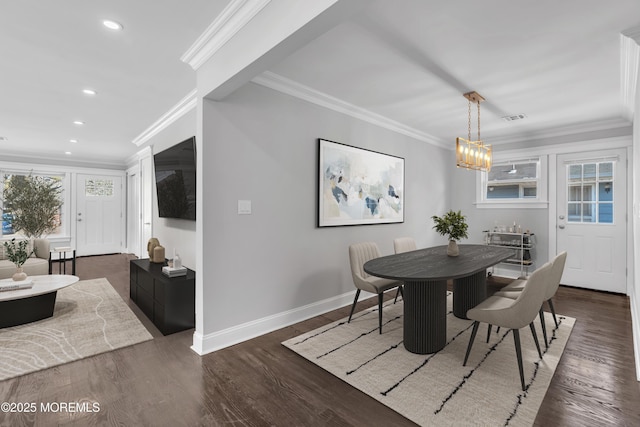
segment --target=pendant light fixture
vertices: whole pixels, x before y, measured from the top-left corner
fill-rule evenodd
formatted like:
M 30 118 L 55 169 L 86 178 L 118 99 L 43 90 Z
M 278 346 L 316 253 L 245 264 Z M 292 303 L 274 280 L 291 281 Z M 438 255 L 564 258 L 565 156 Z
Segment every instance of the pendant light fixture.
M 485 145 L 480 137 L 480 103 L 485 99 L 475 91 L 466 93 L 463 96 L 468 99 L 468 139 L 458 137 L 456 140 L 456 166 L 472 170 L 490 171 L 492 163 L 492 150 L 490 145 Z M 477 103 L 478 120 L 477 131 L 477 140 L 471 141 L 471 103 Z

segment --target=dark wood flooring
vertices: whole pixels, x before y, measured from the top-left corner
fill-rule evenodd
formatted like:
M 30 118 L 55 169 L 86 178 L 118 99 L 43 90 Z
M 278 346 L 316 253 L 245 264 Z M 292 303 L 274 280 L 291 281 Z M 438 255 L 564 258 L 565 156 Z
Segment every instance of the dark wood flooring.
M 191 348 L 193 329 L 163 337 L 134 305 L 129 304 L 154 336 L 154 340 L 20 377 L 0 382 L 0 402 L 34 403 L 38 410 L 33 412 L 0 413 L 0 426 L 52 426 L 56 425 L 103 426 L 394 426 L 414 425 L 410 421 L 281 346 L 281 341 L 347 316 L 348 306 L 200 358 Z M 556 311 L 578 319 L 535 422 L 538 426 L 640 426 L 640 386 L 636 380 L 628 297 L 565 287 L 561 287 L 555 299 Z M 77 273 L 83 279 L 106 277 L 128 302 L 128 255 L 106 256 L 79 258 Z M 98 403 L 99 412 L 41 411 L 41 403 Z M 495 277 L 490 283 L 490 292 L 505 284 Z M 359 310 L 375 302 L 371 299 L 359 304 Z

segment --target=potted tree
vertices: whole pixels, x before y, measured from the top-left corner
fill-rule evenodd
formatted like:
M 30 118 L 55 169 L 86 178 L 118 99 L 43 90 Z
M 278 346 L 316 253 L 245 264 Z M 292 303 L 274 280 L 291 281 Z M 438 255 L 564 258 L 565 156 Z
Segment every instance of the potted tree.
M 463 238 L 468 238 L 467 230 L 468 226 L 465 216 L 461 214 L 461 211 L 457 211 L 449 210 L 446 214 L 441 217 L 436 216 L 432 216 L 433 221 L 435 222 L 434 229 L 440 234 L 448 237 L 449 243 L 447 249 L 447 255 L 452 256 L 458 256 L 459 252 L 457 241 Z
M 24 240 L 17 242 L 14 237 L 10 242 L 4 242 L 5 251 L 8 260 L 15 264 L 17 271 L 11 278 L 15 281 L 21 281 L 26 280 L 27 274 L 23 271 L 22 267 L 29 257 L 33 254 L 33 250 L 27 251 L 28 241 Z
M 39 238 L 53 231 L 60 223 L 59 213 L 62 202 L 61 194 L 62 188 L 59 182 L 46 177 L 29 175 L 19 175 L 5 176 L 5 187 L 3 193 L 4 204 L 3 209 L 5 213 L 10 213 L 12 217 L 11 224 L 14 232 L 20 232 L 28 239 Z

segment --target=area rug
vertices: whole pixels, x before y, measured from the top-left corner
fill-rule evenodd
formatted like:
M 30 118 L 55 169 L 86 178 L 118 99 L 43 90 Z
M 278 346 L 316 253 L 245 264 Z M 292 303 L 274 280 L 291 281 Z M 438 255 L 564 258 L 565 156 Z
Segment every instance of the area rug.
M 90 280 L 80 281 L 58 291 L 53 317 L 24 325 L 0 329 L 0 381 L 77 360 L 152 339 L 150 334 L 106 279 L 102 278 Z
M 425 426 L 461 426 L 466 425 L 501 426 L 532 426 L 576 319 L 558 315 L 559 327 L 556 328 L 550 313 L 545 314 L 550 343 L 548 349 L 544 347 L 539 319 L 535 323 L 543 352 L 543 358 L 539 359 L 529 327 L 520 332 L 526 389 L 522 391 L 517 364 L 513 335 L 505 329 L 493 333 L 486 344 L 487 331 L 485 323 L 479 328 L 466 368 L 462 364 L 471 332 L 472 321 L 455 318 L 452 312 L 452 293 L 448 292 L 447 341 L 445 348 L 435 354 L 425 355 L 412 354 L 404 348 L 402 334 L 403 304 L 390 302 L 383 307 L 383 335 L 378 334 L 377 306 L 355 314 L 350 324 L 344 319 L 288 340 L 283 345 L 418 424 Z

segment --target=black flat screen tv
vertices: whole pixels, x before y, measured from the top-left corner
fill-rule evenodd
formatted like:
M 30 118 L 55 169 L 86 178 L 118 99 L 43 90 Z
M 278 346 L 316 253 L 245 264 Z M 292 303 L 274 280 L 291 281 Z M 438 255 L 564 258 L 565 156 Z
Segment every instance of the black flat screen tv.
M 196 220 L 196 155 L 195 136 L 154 155 L 154 165 L 159 217 L 174 218 Z

